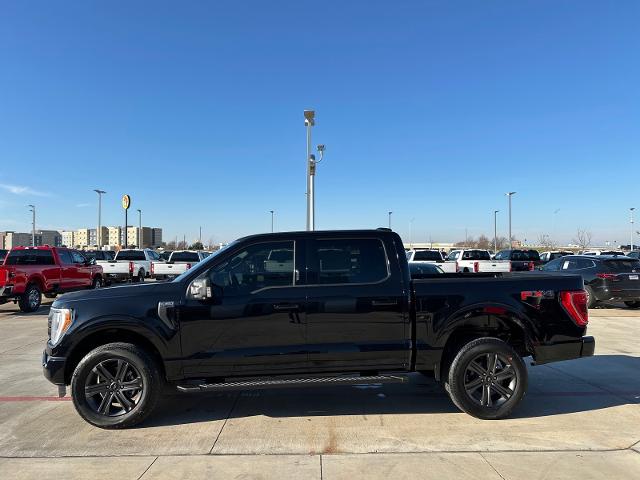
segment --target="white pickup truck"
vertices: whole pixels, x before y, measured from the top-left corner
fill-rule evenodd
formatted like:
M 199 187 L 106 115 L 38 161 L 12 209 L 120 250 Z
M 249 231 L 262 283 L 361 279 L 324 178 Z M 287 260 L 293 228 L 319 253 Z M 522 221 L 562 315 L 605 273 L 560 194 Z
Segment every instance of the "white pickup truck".
M 460 249 L 458 250 L 452 250 L 447 257 L 447 262 L 451 262 L 455 264 L 457 272 L 470 273 L 484 273 L 507 272 L 511 272 L 511 262 L 507 260 L 492 260 L 490 254 L 487 250 L 475 249 Z
M 144 282 L 145 278 L 150 275 L 152 262 L 160 262 L 160 257 L 156 252 L 150 249 L 125 249 L 117 252 L 114 259 L 109 261 L 101 261 L 98 263 L 102 266 L 104 275 L 108 283 L 129 281 L 134 282 Z
M 186 271 L 199 262 L 211 255 L 207 252 L 199 251 L 175 251 L 171 253 L 167 262 L 151 262 L 151 276 L 157 280 L 172 279 Z
M 424 264 L 434 264 L 440 267 L 446 273 L 456 273 L 457 271 L 455 262 L 447 262 L 441 252 L 437 250 L 411 250 L 407 251 L 407 259 L 409 263 Z

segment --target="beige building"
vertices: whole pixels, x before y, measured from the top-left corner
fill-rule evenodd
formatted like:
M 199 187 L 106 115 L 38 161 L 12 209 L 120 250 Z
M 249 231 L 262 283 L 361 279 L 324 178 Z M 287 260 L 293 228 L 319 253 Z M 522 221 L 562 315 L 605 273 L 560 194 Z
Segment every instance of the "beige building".
M 74 248 L 76 244 L 75 243 L 75 238 L 76 232 L 72 231 L 63 231 L 61 232 L 62 238 L 62 245 L 72 248 Z
M 121 245 L 122 241 L 122 227 L 117 226 L 108 227 L 108 245 L 112 246 L 116 246 Z
M 81 228 L 76 231 L 75 240 L 75 246 L 81 248 L 86 247 L 90 245 L 90 229 L 86 228 Z
M 32 246 L 32 233 L 5 232 L 4 241 L 4 249 L 11 249 L 18 246 Z M 42 235 L 35 233 L 35 245 L 37 246 L 42 245 Z

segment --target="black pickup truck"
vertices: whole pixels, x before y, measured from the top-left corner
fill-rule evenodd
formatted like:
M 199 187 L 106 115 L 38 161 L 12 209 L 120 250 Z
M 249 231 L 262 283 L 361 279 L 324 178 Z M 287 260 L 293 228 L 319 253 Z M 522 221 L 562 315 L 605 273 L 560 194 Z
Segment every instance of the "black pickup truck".
M 321 385 L 349 385 L 405 381 L 409 372 L 429 373 L 441 382 L 458 408 L 481 419 L 505 418 L 522 399 L 527 387 L 527 371 L 522 357 L 532 356 L 536 364 L 594 355 L 594 338 L 585 336 L 588 317 L 582 279 L 578 276 L 550 276 L 540 272 L 525 274 L 441 274 L 412 281 L 400 236 L 387 229 L 374 230 L 301 232 L 253 235 L 236 241 L 170 282 L 119 287 L 67 294 L 54 301 L 49 317 L 49 338 L 43 356 L 44 375 L 64 393 L 70 384 L 74 406 L 87 422 L 106 429 L 133 426 L 148 416 L 167 387 L 183 392 Z

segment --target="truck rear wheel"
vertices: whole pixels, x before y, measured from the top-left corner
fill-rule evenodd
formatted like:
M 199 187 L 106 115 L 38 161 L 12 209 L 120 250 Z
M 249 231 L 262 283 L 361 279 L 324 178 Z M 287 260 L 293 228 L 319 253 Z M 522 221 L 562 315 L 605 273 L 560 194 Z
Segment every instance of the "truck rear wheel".
M 526 392 L 528 376 L 525 364 L 516 351 L 505 342 L 497 338 L 486 337 L 473 340 L 462 347 L 455 357 L 449 370 L 447 390 L 454 404 L 461 410 L 475 417 L 482 419 L 499 419 L 507 417 L 519 403 Z
M 18 303 L 19 307 L 22 312 L 28 313 L 36 311 L 40 308 L 41 302 L 41 296 L 42 294 L 38 286 L 34 284 L 29 284 L 25 291 L 19 298 Z
M 160 396 L 163 382 L 156 362 L 150 354 L 136 345 L 125 343 L 111 343 L 96 348 L 87 354 L 76 367 L 71 380 L 71 391 L 73 403 L 79 414 L 89 423 L 100 428 L 113 429 L 131 427 L 141 422 L 151 414 Z

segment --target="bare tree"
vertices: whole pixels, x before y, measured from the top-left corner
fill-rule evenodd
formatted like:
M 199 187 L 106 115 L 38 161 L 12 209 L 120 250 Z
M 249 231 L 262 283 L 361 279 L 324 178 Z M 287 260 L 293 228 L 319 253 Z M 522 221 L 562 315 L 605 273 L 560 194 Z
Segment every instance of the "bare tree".
M 592 238 L 592 233 L 584 229 L 579 228 L 577 232 L 577 236 L 573 239 L 573 243 L 577 244 L 581 250 L 584 250 L 590 246 Z
M 544 234 L 544 233 L 539 235 L 537 243 L 542 247 L 542 250 L 552 250 L 556 247 L 556 243 L 551 238 L 548 234 Z
M 476 241 L 475 246 L 480 249 L 486 250 L 492 247 L 492 243 L 486 235 L 483 234 L 478 237 L 477 243 Z

